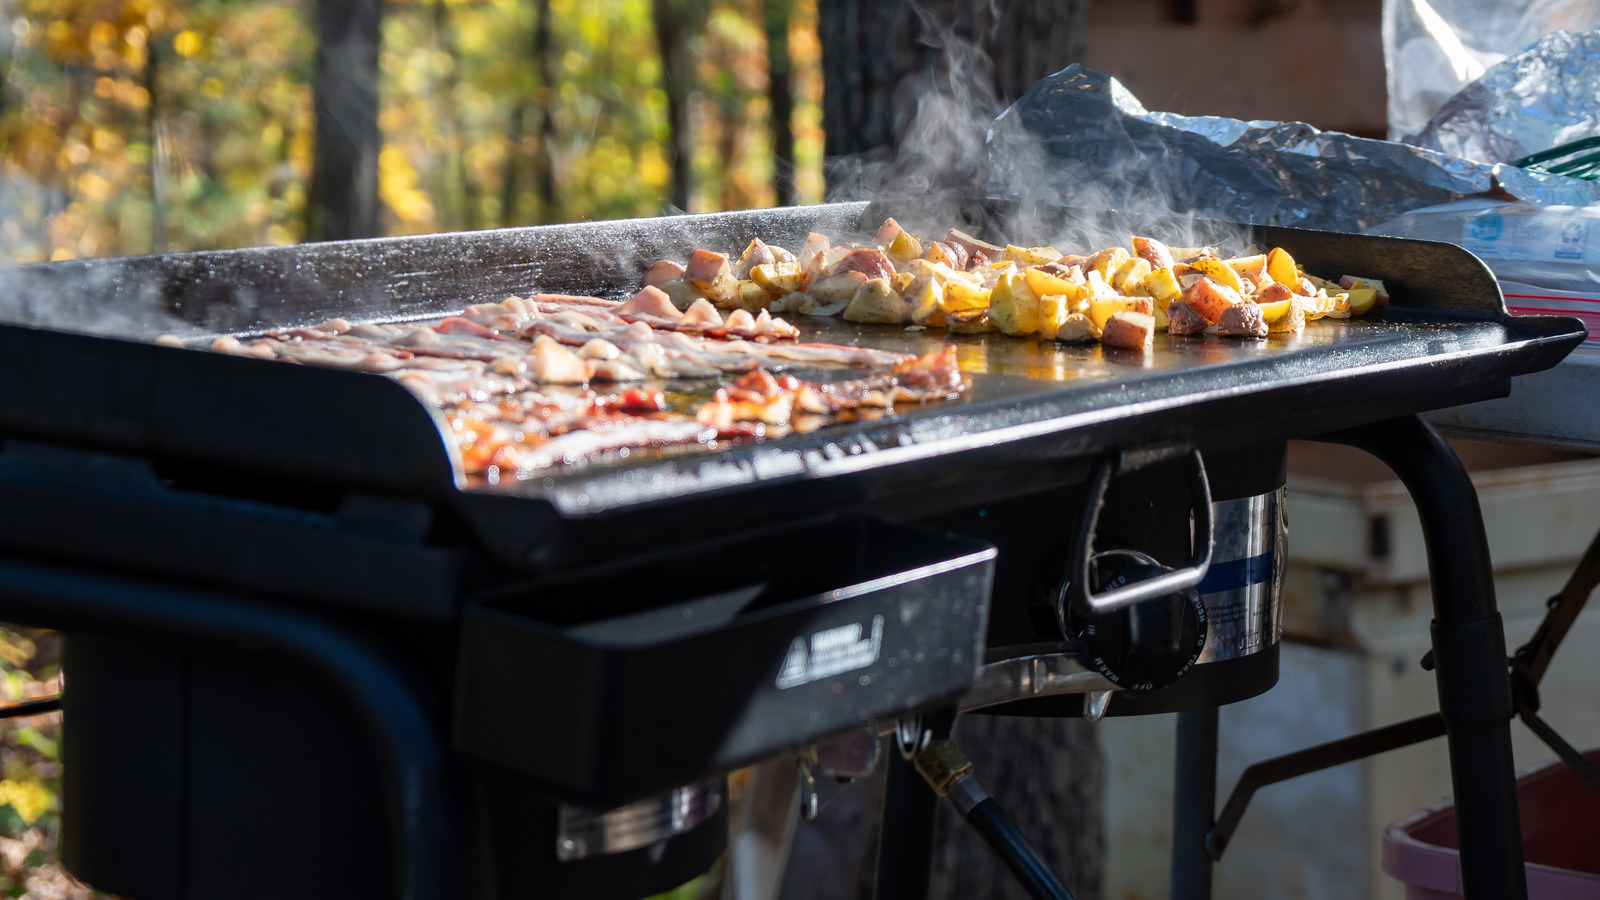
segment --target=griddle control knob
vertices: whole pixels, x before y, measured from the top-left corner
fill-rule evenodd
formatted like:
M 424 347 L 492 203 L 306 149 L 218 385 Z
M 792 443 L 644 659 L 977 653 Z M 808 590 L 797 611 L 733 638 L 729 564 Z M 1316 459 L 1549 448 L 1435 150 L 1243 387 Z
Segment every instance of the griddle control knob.
M 1090 663 L 1112 682 L 1127 690 L 1151 690 L 1173 683 L 1197 662 L 1207 637 L 1207 618 L 1203 603 L 1196 591 L 1186 590 L 1099 614 L 1077 609 L 1067 610 L 1067 630 L 1084 645 Z M 1127 550 L 1111 550 L 1095 555 L 1092 566 L 1094 590 L 1099 593 L 1170 571 L 1145 554 Z

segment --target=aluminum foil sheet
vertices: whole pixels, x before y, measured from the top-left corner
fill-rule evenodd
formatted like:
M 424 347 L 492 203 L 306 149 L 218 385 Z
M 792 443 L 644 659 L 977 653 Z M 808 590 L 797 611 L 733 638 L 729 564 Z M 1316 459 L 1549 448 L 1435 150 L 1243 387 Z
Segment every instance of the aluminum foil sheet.
M 1491 163 L 1506 162 L 1571 141 L 1600 134 L 1600 31 L 1574 32 L 1559 31 L 1547 35 L 1493 67 L 1449 99 L 1423 128 L 1403 142 L 1459 157 Z
M 994 121 L 988 136 L 991 197 L 1148 213 L 1167 211 L 1233 221 L 1359 232 L 1412 210 L 1502 188 L 1516 198 L 1538 204 L 1590 205 L 1600 200 L 1600 186 L 1590 182 L 1480 163 L 1405 144 L 1322 131 L 1305 123 L 1253 121 L 1149 112 L 1117 79 L 1074 65 L 1034 84 L 1021 98 Z

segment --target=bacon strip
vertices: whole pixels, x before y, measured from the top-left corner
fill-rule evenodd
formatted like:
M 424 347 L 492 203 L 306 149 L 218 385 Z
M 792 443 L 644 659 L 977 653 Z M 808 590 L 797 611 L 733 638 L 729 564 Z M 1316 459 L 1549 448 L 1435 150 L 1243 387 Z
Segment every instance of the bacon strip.
M 467 474 L 492 480 L 530 477 L 537 471 L 624 450 L 689 446 L 711 441 L 757 439 L 813 428 L 848 414 L 892 411 L 896 404 L 953 397 L 967 386 L 955 365 L 954 347 L 922 358 L 862 348 L 716 335 L 769 333 L 780 320 L 735 309 L 725 320 L 714 310 L 671 318 L 658 297 L 643 293 L 627 303 L 552 295 L 477 305 L 435 324 L 363 324 L 334 320 L 312 328 L 292 329 L 245 342 L 225 336 L 212 344 L 216 351 L 390 375 L 444 415 L 452 430 Z M 611 394 L 588 385 L 660 378 L 721 378 L 741 376 L 709 399 L 672 412 L 661 395 L 634 388 Z M 804 382 L 772 372 L 793 364 L 889 369 L 841 382 Z M 696 327 L 674 327 L 680 319 L 699 319 Z

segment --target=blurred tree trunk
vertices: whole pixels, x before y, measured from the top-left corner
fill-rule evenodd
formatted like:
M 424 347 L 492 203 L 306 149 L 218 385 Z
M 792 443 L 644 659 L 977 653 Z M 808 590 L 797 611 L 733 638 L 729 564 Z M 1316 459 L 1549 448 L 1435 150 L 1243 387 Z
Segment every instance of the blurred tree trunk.
M 693 188 L 693 136 L 690 125 L 690 97 L 693 85 L 693 58 L 689 42 L 697 41 L 709 13 L 709 4 L 703 0 L 652 0 L 652 16 L 662 61 L 662 85 L 668 101 L 668 117 L 670 130 L 669 149 L 672 169 L 670 202 L 680 211 L 689 212 Z
M 953 737 L 973 761 L 976 778 L 1078 900 L 1100 900 L 1103 896 L 1103 766 L 1093 725 L 1083 720 L 973 715 L 958 716 Z M 820 782 L 821 808 L 816 820 L 798 822 L 779 900 L 867 900 L 872 896 L 883 787 L 883 759 L 871 777 L 843 786 Z M 971 827 L 945 802 L 939 804 L 929 900 L 1027 900 L 1027 893 Z M 885 752 L 897 752 L 890 740 Z
M 970 125 L 991 119 L 1037 80 L 1085 57 L 1088 0 L 990 0 L 984 4 L 950 0 L 905 0 L 817 0 L 824 83 L 823 121 L 829 160 L 850 156 L 882 160 L 892 159 L 916 121 L 919 101 L 936 92 L 950 100 Z M 829 167 L 830 189 L 839 185 L 838 169 Z
M 378 163 L 380 140 L 378 125 L 378 58 L 383 0 L 317 0 L 316 18 L 319 32 L 313 88 L 316 119 L 312 177 L 307 202 L 307 240 L 336 240 L 379 236 Z
M 763 12 L 767 47 L 769 112 L 774 163 L 774 184 L 777 206 L 789 206 L 795 204 L 793 110 L 792 72 L 789 51 L 789 29 L 793 15 L 792 0 L 765 0 Z
M 553 110 L 556 93 L 556 62 L 553 53 L 550 0 L 535 0 L 533 26 L 530 33 L 529 58 L 532 70 L 514 105 L 507 131 L 508 150 L 502 184 L 501 225 L 507 227 L 520 224 L 521 173 L 529 155 L 526 151 L 526 130 L 529 118 L 538 117 L 538 134 L 531 157 L 534 187 L 540 206 L 536 222 L 558 222 L 553 171 L 554 133 Z

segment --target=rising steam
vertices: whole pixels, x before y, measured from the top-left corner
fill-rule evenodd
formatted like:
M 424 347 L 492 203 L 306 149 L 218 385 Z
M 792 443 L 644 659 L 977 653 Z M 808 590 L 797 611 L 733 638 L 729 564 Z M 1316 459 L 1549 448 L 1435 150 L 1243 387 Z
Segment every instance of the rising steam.
M 1249 243 L 1248 228 L 1196 218 L 1179 199 L 1187 194 L 1178 180 L 1191 176 L 1168 148 L 1144 146 L 1125 133 L 1085 135 L 1074 139 L 1097 142 L 1092 153 L 1051 154 L 1049 143 L 1063 137 L 1044 138 L 1016 110 L 1003 105 L 994 86 L 993 64 L 981 48 L 913 3 L 933 59 L 922 71 L 903 79 L 894 96 L 896 148 L 828 160 L 829 200 L 877 200 L 914 232 L 940 233 L 957 222 L 967 222 L 993 240 L 1052 245 L 1067 253 L 1127 244 L 1130 232 L 1146 233 L 1176 246 L 1209 245 L 1238 252 Z M 1106 79 L 1119 107 L 1143 109 L 1114 79 Z M 1028 93 L 1035 94 L 1078 67 L 1073 66 L 1040 82 Z M 1073 211 L 1114 211 L 1114 215 L 1079 215 Z M 973 215 L 980 200 L 990 201 L 981 214 Z

